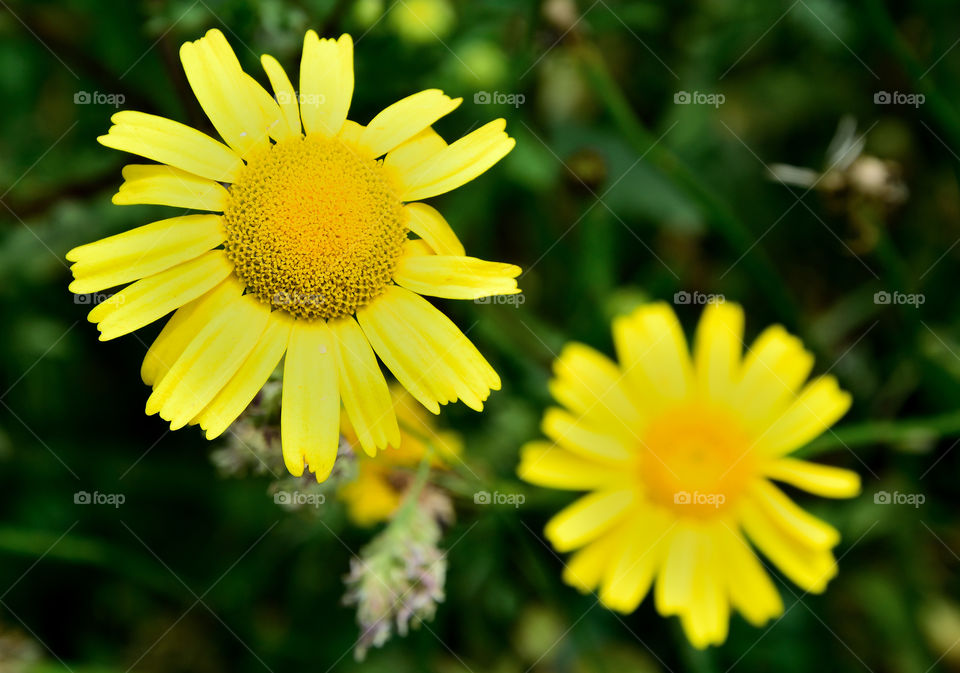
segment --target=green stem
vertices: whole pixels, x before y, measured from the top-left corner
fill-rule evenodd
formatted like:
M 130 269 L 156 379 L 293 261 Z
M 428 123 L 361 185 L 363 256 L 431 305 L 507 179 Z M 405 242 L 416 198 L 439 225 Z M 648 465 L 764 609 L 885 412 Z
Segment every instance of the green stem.
M 796 453 L 798 457 L 809 457 L 821 454 L 843 446 L 850 448 L 886 444 L 925 443 L 948 437 L 960 435 L 960 411 L 954 411 L 931 417 L 885 421 L 873 421 L 845 426 L 821 436 Z
M 428 480 L 431 466 L 431 461 L 435 453 L 433 445 L 427 440 L 427 450 L 421 459 L 414 479 L 407 491 L 403 502 L 390 523 L 391 527 L 404 525 L 415 509 L 421 493 Z
M 622 90 L 609 72 L 599 52 L 591 46 L 583 44 L 578 49 L 587 76 L 620 131 L 637 152 L 644 154 L 651 164 L 686 191 L 699 205 L 709 221 L 727 242 L 734 252 L 743 256 L 743 262 L 758 282 L 759 289 L 765 293 L 775 312 L 790 327 L 796 327 L 796 306 L 787 288 L 776 269 L 761 249 L 756 245 L 757 237 L 739 218 L 713 188 L 703 181 L 676 155 L 662 144 L 638 119 Z

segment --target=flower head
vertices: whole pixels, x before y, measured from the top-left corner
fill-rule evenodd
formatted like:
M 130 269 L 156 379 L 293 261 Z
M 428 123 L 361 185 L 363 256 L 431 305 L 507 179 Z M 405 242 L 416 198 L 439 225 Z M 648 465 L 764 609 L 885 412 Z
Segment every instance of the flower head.
M 154 389 L 146 408 L 177 427 L 199 423 L 209 440 L 223 433 L 256 395 L 282 358 L 284 366 L 281 430 L 284 462 L 291 473 L 299 476 L 307 467 L 320 481 L 330 474 L 337 453 L 341 400 L 364 451 L 371 455 L 401 438 L 377 355 L 415 399 L 432 411 L 457 399 L 477 410 L 501 380 L 458 328 L 420 295 L 464 299 L 517 292 L 518 267 L 470 258 L 447 221 L 421 200 L 453 190 L 483 173 L 514 147 L 501 118 L 448 145 L 431 127 L 461 103 L 434 89 L 418 92 L 386 108 L 365 126 L 347 119 L 354 87 L 352 38 L 322 39 L 309 30 L 304 44 L 297 91 L 278 62 L 266 54 L 261 58 L 273 95 L 243 70 L 221 31 L 211 30 L 201 39 L 183 44 L 180 55 L 190 86 L 223 142 L 169 119 L 129 110 L 117 113 L 101 144 L 158 162 L 127 165 L 115 204 L 158 204 L 203 212 L 169 218 L 71 250 L 74 292 L 86 293 L 131 283 L 89 312 L 105 340 L 122 336 L 174 312 L 143 361 L 142 379 Z
M 822 433 L 846 412 L 852 400 L 829 375 L 806 382 L 814 362 L 799 340 L 777 325 L 765 330 L 743 356 L 743 311 L 733 303 L 708 305 L 699 323 L 691 357 L 680 325 L 671 307 L 657 302 L 615 320 L 612 330 L 620 364 L 581 344 L 569 344 L 557 359 L 550 392 L 563 407 L 547 410 L 542 428 L 551 441 L 537 441 L 524 446 L 518 471 L 523 479 L 545 487 L 591 491 L 550 520 L 545 534 L 558 551 L 576 551 L 565 570 L 564 580 L 583 591 L 598 590 L 600 600 L 611 609 L 631 613 L 653 588 L 656 609 L 663 615 L 678 615 L 690 641 L 699 648 L 725 640 L 731 608 L 758 626 L 784 611 L 779 594 L 752 548 L 759 549 L 783 574 L 806 591 L 820 592 L 837 572 L 832 550 L 840 536 L 832 526 L 801 509 L 773 481 L 828 497 L 852 497 L 859 492 L 859 477 L 850 471 L 791 458 L 789 454 Z

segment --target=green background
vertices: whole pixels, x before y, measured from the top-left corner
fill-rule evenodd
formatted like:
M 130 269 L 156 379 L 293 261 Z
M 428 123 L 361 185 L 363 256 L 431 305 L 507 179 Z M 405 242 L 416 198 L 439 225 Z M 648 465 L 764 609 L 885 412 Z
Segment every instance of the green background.
M 463 0 L 421 25 L 407 2 L 21 1 L 0 3 L 0 616 L 0 670 L 16 671 L 8 653 L 17 646 L 41 658 L 29 671 L 390 671 L 893 671 L 960 670 L 958 451 L 950 437 L 960 433 L 960 335 L 958 281 L 960 222 L 960 8 L 954 3 L 920 0 L 908 3 L 747 0 L 702 2 Z M 335 503 L 315 515 L 282 512 L 267 494 L 268 479 L 222 480 L 208 458 L 213 448 L 195 428 L 169 434 L 158 417 L 146 417 L 138 365 L 158 326 L 103 344 L 68 290 L 67 249 L 169 215 L 160 208 L 110 204 L 127 157 L 96 144 L 115 108 L 105 99 L 209 129 L 179 67 L 177 48 L 212 26 L 222 28 L 248 70 L 265 83 L 256 57 L 267 51 L 295 74 L 304 30 L 356 38 L 356 86 L 351 117 L 363 123 L 395 99 L 434 86 L 465 100 L 438 128 L 450 140 L 495 117 L 505 117 L 518 146 L 503 162 L 463 189 L 435 200 L 473 255 L 522 265 L 522 306 L 437 301 L 488 357 L 505 382 L 481 416 L 459 406 L 444 409 L 440 423 L 463 434 L 470 470 L 455 496 L 457 519 L 442 542 L 450 549 L 447 594 L 434 622 L 355 663 L 350 653 L 358 633 L 352 609 L 339 604 L 350 559 L 375 532 L 352 527 Z M 841 529 L 840 572 L 823 596 L 806 595 L 777 575 L 787 613 L 767 628 L 756 630 L 734 616 L 727 644 L 700 654 L 687 646 L 675 621 L 658 617 L 648 600 L 631 616 L 618 617 L 560 582 L 562 564 L 541 539 L 542 525 L 571 495 L 520 486 L 514 475 L 519 445 L 537 435 L 551 359 L 572 338 L 610 352 L 609 319 L 648 298 L 671 300 L 678 291 L 716 293 L 746 306 L 748 337 L 780 321 L 817 353 L 817 372 L 831 371 L 854 396 L 853 409 L 816 447 L 819 459 L 860 472 L 865 492 L 853 501 L 826 502 L 802 495 L 799 502 Z M 896 208 L 851 190 L 828 194 L 774 183 L 765 166 L 779 162 L 823 170 L 830 138 L 843 115 L 856 117 L 867 150 L 907 184 L 910 198 Z M 526 493 L 520 508 L 474 506 L 472 489 Z M 119 508 L 74 505 L 77 491 L 124 494 Z M 925 496 L 920 507 L 874 504 L 880 490 Z M 674 104 L 680 91 L 723 94 L 720 106 Z M 922 306 L 877 304 L 877 291 L 922 294 Z M 882 91 L 924 95 L 920 106 L 874 103 Z M 691 331 L 702 307 L 677 306 L 683 324 Z M 481 91 L 512 95 L 516 104 L 482 104 Z

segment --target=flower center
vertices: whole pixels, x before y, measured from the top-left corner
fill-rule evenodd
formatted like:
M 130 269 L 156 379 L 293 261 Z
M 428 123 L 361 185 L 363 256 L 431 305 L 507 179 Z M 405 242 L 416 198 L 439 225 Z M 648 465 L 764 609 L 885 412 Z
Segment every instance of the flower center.
M 702 404 L 690 404 L 667 411 L 652 421 L 644 436 L 640 463 L 641 479 L 649 499 L 681 516 L 707 518 L 716 516 L 732 505 L 748 486 L 756 472 L 756 459 L 752 450 L 753 440 L 728 412 Z
M 310 136 L 283 140 L 250 156 L 238 180 L 229 187 L 230 197 L 224 213 L 226 255 L 234 264 L 238 278 L 262 301 L 302 319 L 330 319 L 350 314 L 377 296 L 389 285 L 406 236 L 401 200 L 375 160 L 365 159 L 338 139 Z

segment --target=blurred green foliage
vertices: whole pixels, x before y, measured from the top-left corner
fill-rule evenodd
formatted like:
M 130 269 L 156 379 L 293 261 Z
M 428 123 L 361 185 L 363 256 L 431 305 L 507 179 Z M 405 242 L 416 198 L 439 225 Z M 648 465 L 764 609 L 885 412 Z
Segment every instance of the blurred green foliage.
M 214 26 L 223 28 L 246 68 L 261 79 L 258 54 L 271 53 L 295 73 L 304 30 L 355 35 L 357 84 L 351 117 L 363 122 L 392 101 L 423 88 L 439 87 L 466 100 L 438 129 L 451 139 L 496 116 L 504 116 L 518 147 L 507 159 L 469 187 L 437 199 L 471 255 L 521 264 L 522 306 L 441 302 L 499 370 L 505 385 L 481 416 L 459 407 L 445 408 L 441 422 L 463 434 L 476 489 L 499 485 L 530 493 L 522 510 L 475 506 L 468 491 L 457 493 L 457 519 L 442 543 L 449 550 L 447 596 L 434 622 L 369 654 L 364 671 L 571 671 L 871 670 L 910 673 L 960 669 L 959 530 L 956 508 L 960 388 L 960 245 L 960 50 L 955 48 L 960 11 L 956 3 L 804 0 L 791 4 L 749 0 L 667 4 L 640 0 L 402 0 L 136 0 L 8 0 L 0 4 L 0 422 L 0 661 L 18 651 L 36 672 L 360 670 L 350 654 L 358 635 L 352 610 L 340 604 L 350 560 L 372 535 L 349 525 L 337 504 L 318 517 L 285 513 L 273 504 L 264 479 L 220 480 L 207 457 L 212 448 L 195 428 L 169 434 L 160 419 L 144 416 L 139 363 L 158 326 L 103 344 L 70 293 L 64 253 L 71 247 L 166 216 L 162 208 L 111 206 L 125 158 L 96 144 L 116 107 L 152 112 L 209 129 L 178 65 L 177 46 Z M 841 529 L 840 574 L 823 596 L 807 596 L 781 581 L 787 614 L 767 629 L 755 630 L 736 617 L 724 647 L 699 654 L 646 602 L 630 617 L 614 615 L 560 582 L 561 560 L 543 543 L 541 525 L 569 496 L 519 487 L 513 475 L 519 445 L 537 434 L 551 359 L 570 338 L 610 351 L 609 319 L 637 302 L 683 292 L 721 293 L 747 307 L 749 335 L 780 321 L 799 334 L 856 399 L 850 415 L 816 450 L 864 476 L 864 495 L 851 503 L 806 503 Z M 823 170 L 833 131 L 844 114 L 857 118 L 868 156 L 880 157 L 910 191 L 902 205 L 775 184 L 766 171 L 775 162 Z M 877 506 L 872 497 L 880 490 L 925 494 L 922 507 Z M 77 491 L 125 494 L 119 508 L 74 505 Z M 877 304 L 877 291 L 924 294 L 923 306 Z M 922 106 L 876 104 L 875 93 L 923 93 Z M 675 104 L 682 91 L 724 95 L 722 106 Z M 692 327 L 700 307 L 680 306 L 681 319 Z M 483 104 L 484 93 L 501 93 L 504 103 Z

